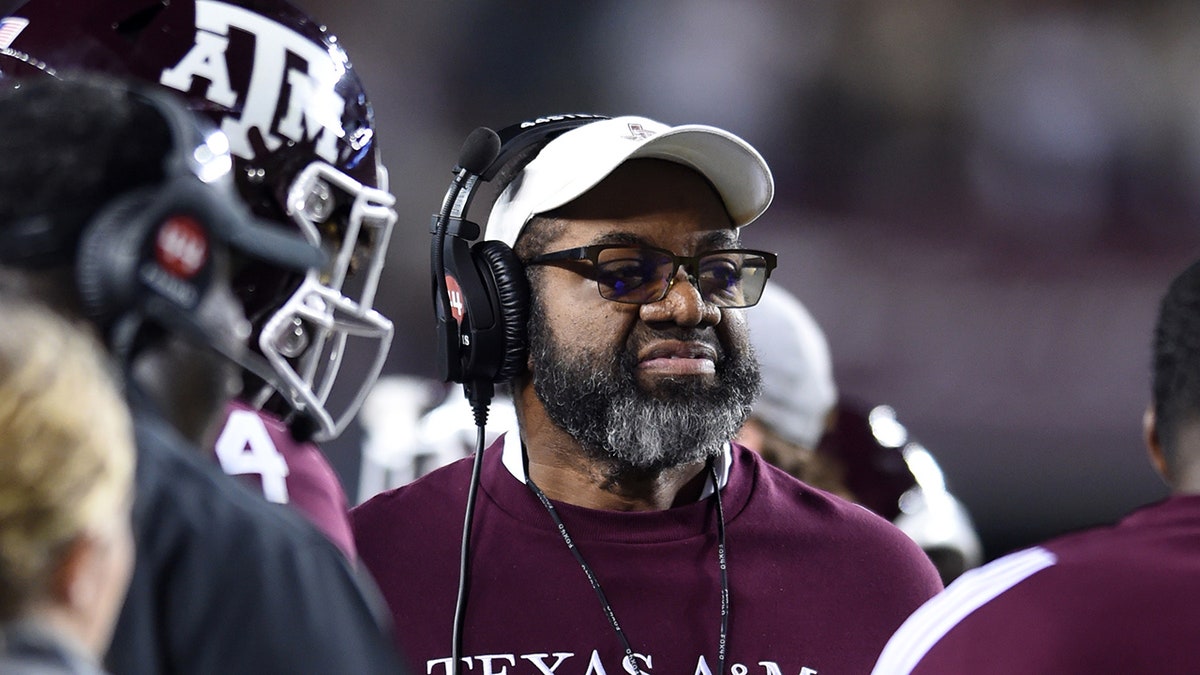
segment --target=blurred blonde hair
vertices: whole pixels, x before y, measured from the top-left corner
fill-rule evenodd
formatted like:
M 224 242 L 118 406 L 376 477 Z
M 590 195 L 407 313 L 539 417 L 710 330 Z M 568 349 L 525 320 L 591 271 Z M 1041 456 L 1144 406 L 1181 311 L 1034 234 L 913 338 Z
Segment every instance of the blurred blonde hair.
M 84 534 L 112 526 L 114 517 L 126 517 L 134 463 L 134 445 L 130 415 L 101 345 L 85 329 L 71 324 L 45 308 L 0 293 L 0 621 L 20 615 L 30 603 L 44 596 L 59 559 L 72 541 Z

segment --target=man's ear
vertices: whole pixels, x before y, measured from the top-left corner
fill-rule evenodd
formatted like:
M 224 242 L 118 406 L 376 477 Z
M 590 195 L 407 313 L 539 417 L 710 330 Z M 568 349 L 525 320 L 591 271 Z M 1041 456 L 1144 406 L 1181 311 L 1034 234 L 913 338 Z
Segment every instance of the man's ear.
M 96 593 L 91 571 L 96 553 L 96 541 L 86 535 L 80 535 L 69 543 L 59 561 L 52 578 L 50 591 L 56 603 L 76 609 L 93 604 Z
M 1143 439 L 1152 465 L 1164 480 L 1170 483 L 1171 478 L 1159 437 L 1155 408 L 1153 402 L 1147 406 L 1143 416 Z

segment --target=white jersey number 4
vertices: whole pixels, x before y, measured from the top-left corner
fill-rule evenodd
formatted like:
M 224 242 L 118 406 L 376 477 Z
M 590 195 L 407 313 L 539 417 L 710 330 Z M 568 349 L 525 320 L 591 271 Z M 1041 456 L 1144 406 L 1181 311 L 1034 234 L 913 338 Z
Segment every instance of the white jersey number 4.
M 275 503 L 288 503 L 289 498 L 286 481 L 289 471 L 285 458 L 277 449 L 260 417 L 252 411 L 235 410 L 230 415 L 215 445 L 215 451 L 223 471 L 229 475 L 260 474 L 264 498 Z

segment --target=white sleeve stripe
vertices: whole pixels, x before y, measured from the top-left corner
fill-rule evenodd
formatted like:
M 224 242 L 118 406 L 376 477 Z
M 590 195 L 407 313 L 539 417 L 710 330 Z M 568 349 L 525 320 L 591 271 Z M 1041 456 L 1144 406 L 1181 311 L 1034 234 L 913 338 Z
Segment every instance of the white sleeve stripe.
M 938 641 L 969 614 L 1030 576 L 1056 563 L 1056 556 L 1046 549 L 1035 547 L 1008 555 L 963 575 L 943 591 L 920 607 L 905 621 L 888 642 L 880 656 L 871 675 L 897 675 L 909 673 Z

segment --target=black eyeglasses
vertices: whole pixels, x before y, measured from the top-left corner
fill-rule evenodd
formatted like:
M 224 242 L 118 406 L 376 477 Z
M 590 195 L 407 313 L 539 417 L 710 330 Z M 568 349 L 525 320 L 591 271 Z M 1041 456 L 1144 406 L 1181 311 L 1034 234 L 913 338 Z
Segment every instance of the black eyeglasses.
M 709 251 L 696 256 L 680 256 L 661 248 L 608 244 L 601 244 L 575 248 L 538 255 L 525 263 L 530 265 L 587 260 L 591 262 L 600 295 L 608 300 L 632 304 L 654 303 L 665 298 L 676 278 L 676 272 L 681 266 L 705 302 L 724 308 L 741 308 L 755 305 L 759 300 L 771 272 L 776 267 L 777 257 L 774 253 L 744 249 L 728 249 Z

